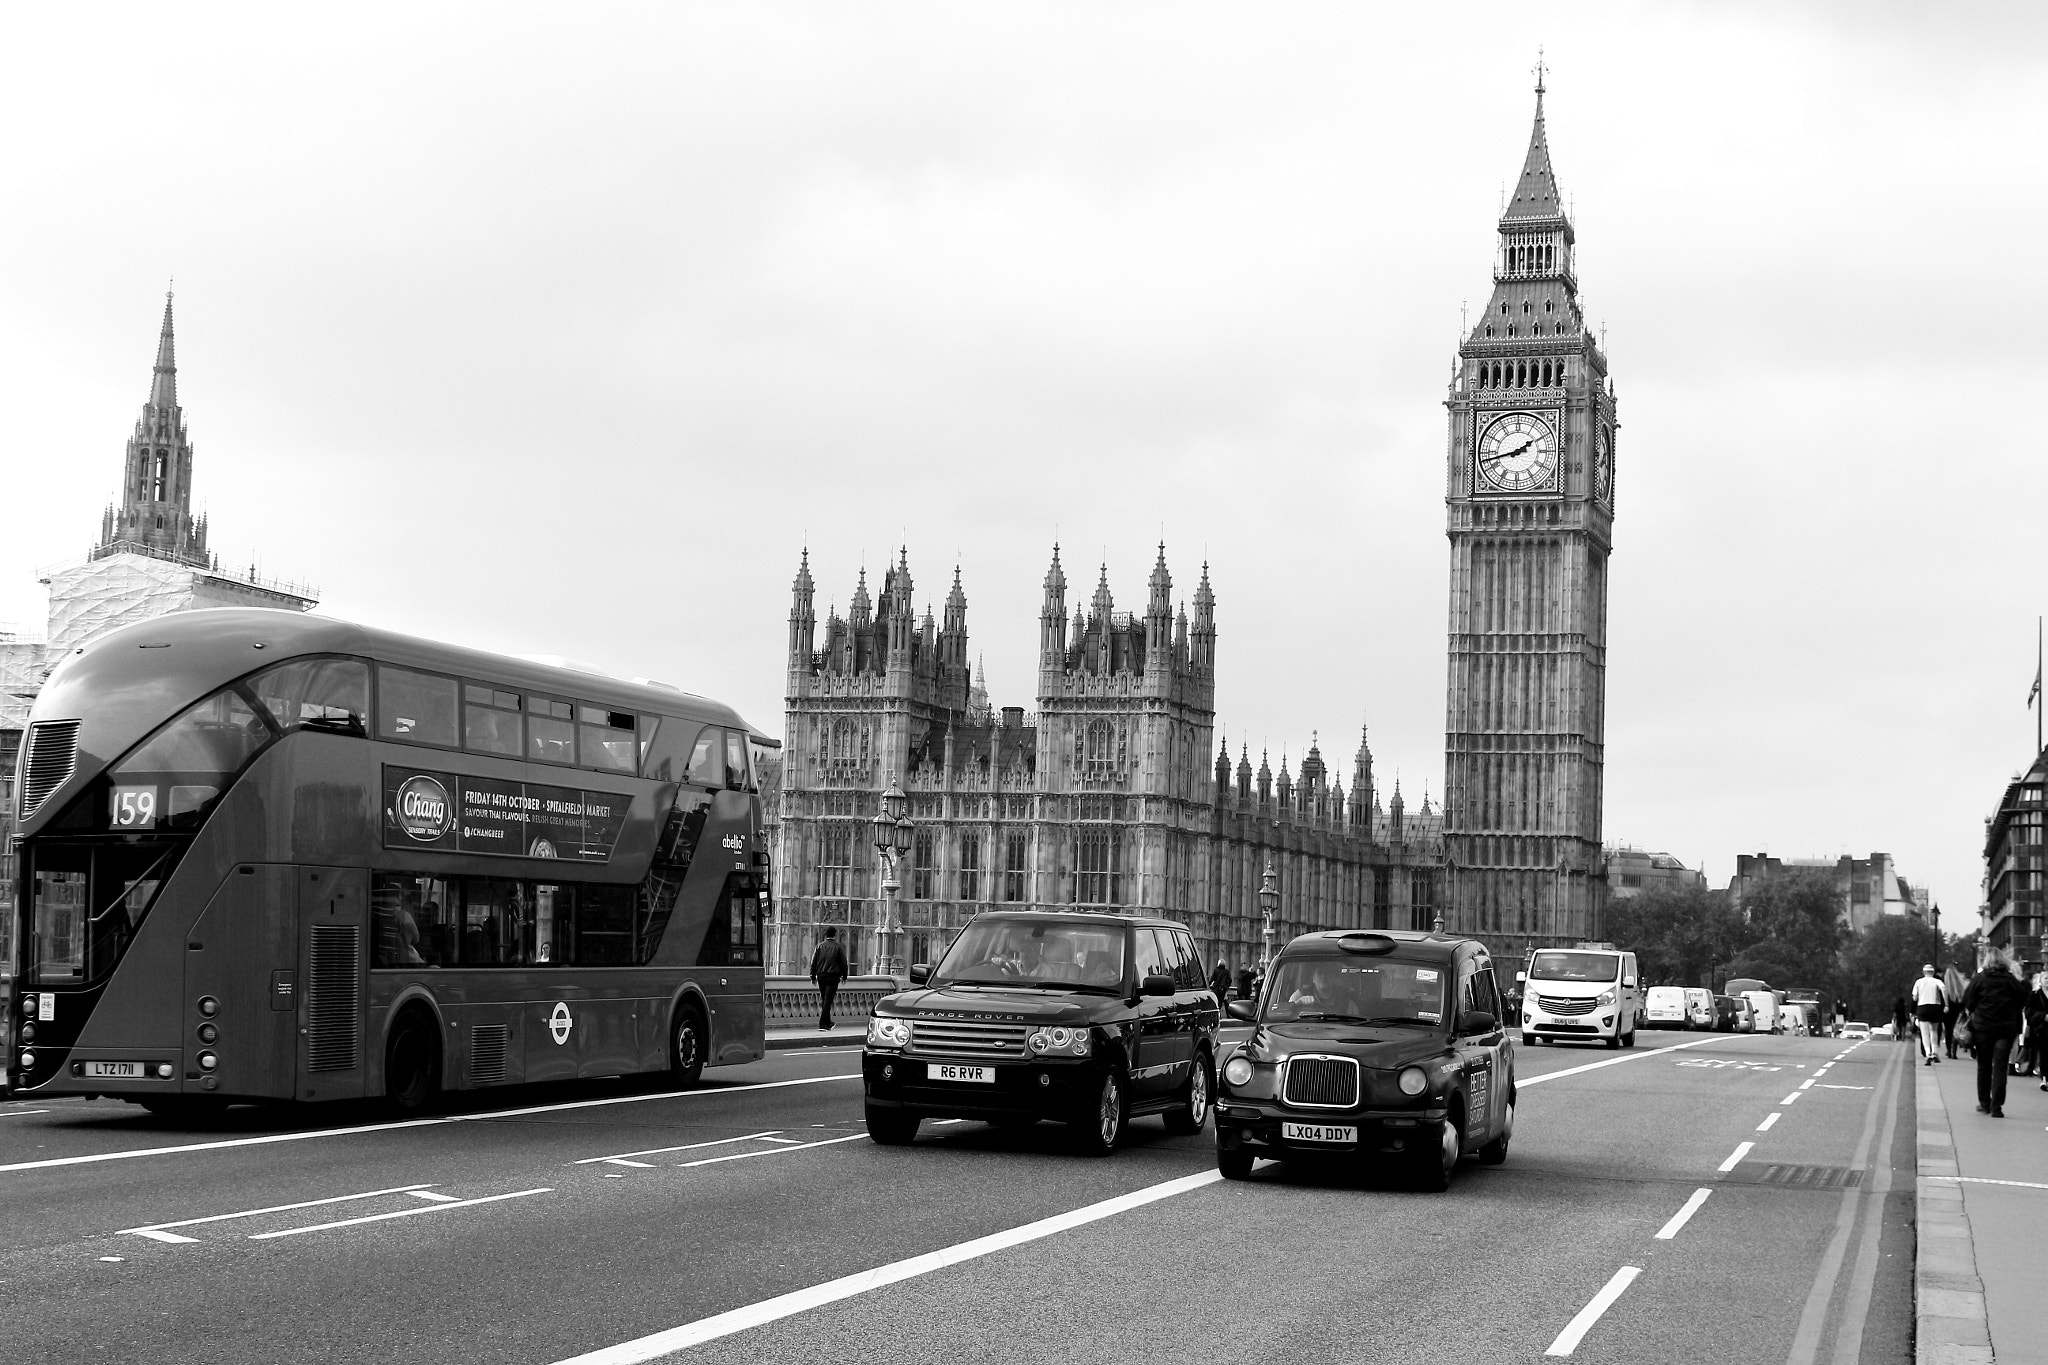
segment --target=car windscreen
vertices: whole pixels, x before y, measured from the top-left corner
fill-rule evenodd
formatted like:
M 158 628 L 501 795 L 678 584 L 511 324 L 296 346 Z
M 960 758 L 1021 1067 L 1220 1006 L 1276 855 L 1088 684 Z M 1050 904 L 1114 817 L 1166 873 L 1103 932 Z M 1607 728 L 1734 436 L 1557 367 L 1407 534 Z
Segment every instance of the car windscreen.
M 1082 986 L 1117 990 L 1123 982 L 1125 931 L 1120 925 L 1106 925 L 1098 920 L 1063 921 L 986 919 L 971 923 L 956 940 L 933 974 L 933 984 L 954 983 L 1019 985 Z
M 1283 959 L 1276 967 L 1266 993 L 1262 1019 L 1269 1023 L 1321 1019 L 1435 1026 L 1443 1022 L 1443 966 L 1386 959 L 1347 957 L 1299 957 Z
M 1568 951 L 1545 951 L 1534 954 L 1529 976 L 1535 980 L 1578 982 L 1606 982 L 1615 980 L 1619 974 L 1619 957 L 1612 954 Z

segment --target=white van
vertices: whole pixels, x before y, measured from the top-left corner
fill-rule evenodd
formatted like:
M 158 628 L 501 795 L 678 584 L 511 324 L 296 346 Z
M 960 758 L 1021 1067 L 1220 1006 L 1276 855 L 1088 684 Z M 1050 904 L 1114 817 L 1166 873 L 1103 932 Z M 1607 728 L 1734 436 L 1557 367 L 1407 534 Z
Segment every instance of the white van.
M 1602 1041 L 1608 1048 L 1633 1047 L 1641 1006 L 1636 954 L 1608 947 L 1583 946 L 1571 949 L 1541 949 L 1531 953 L 1523 979 L 1521 1038 L 1525 1046 L 1569 1040 Z
M 1713 1032 L 1716 1028 L 1717 1020 L 1713 992 L 1704 988 L 1686 988 L 1685 994 L 1689 1027 L 1696 1030 Z
M 1753 1032 L 1763 1034 L 1776 1032 L 1778 1027 L 1776 997 L 1770 991 L 1746 991 L 1742 994 L 1751 1004 L 1754 1016 Z
M 1687 1008 L 1686 991 L 1681 987 L 1661 986 L 1649 988 L 1646 996 L 1643 1022 L 1645 1027 L 1663 1029 L 1683 1029 L 1687 1027 Z

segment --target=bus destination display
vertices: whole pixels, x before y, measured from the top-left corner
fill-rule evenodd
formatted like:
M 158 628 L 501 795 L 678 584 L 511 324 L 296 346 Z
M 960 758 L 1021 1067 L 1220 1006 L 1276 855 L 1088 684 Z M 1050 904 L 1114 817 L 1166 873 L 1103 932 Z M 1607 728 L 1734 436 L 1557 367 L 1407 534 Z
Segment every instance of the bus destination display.
M 383 843 L 388 847 L 514 857 L 549 858 L 586 862 L 608 862 L 623 828 L 630 796 L 388 765 L 383 768 Z

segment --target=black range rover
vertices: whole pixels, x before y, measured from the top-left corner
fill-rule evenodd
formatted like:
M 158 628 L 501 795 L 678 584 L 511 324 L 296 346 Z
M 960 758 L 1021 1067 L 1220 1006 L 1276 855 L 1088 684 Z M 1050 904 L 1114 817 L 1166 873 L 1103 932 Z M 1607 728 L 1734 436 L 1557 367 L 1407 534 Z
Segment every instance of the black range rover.
M 1218 1167 L 1226 1179 L 1246 1179 L 1255 1159 L 1360 1158 L 1406 1165 L 1426 1189 L 1443 1190 L 1464 1154 L 1493 1165 L 1506 1159 L 1515 1113 L 1514 1043 L 1501 1021 L 1501 1004 L 1487 948 L 1476 940 L 1436 934 L 1353 930 L 1313 933 L 1293 939 L 1276 959 L 1259 1003 L 1231 1002 L 1229 1013 L 1259 1025 L 1249 1040 L 1225 1060 L 1217 1100 Z
M 1193 939 L 1185 927 L 1172 921 L 1109 915 L 1009 912 L 980 915 L 965 927 L 937 967 L 912 966 L 912 989 L 884 998 L 871 1017 L 863 1059 L 867 1127 L 874 1142 L 892 1145 L 911 1143 L 924 1117 L 952 1117 L 1023 1126 L 1046 1118 L 1071 1124 L 1081 1149 L 1101 1155 L 1114 1149 L 1130 1117 L 1159 1112 L 1171 1132 L 1198 1133 L 1211 1109 L 1219 1005 L 1207 987 Z

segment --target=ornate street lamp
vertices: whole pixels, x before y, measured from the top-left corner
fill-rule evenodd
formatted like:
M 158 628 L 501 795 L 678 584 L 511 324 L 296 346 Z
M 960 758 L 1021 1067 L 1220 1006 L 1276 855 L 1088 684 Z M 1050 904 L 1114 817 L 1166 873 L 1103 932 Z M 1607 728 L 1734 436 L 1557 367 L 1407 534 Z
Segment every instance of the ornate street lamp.
M 881 798 L 881 811 L 870 820 L 873 842 L 881 861 L 884 903 L 881 939 L 883 974 L 895 977 L 901 973 L 901 928 L 895 899 L 900 888 L 897 864 L 911 850 L 914 834 L 914 824 L 905 813 L 906 797 L 893 778 Z
M 1261 885 L 1257 893 L 1263 920 L 1263 939 L 1262 972 L 1269 970 L 1272 956 L 1272 941 L 1275 916 L 1279 906 L 1280 898 L 1276 873 L 1269 855 L 1264 869 Z

